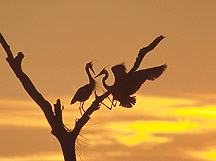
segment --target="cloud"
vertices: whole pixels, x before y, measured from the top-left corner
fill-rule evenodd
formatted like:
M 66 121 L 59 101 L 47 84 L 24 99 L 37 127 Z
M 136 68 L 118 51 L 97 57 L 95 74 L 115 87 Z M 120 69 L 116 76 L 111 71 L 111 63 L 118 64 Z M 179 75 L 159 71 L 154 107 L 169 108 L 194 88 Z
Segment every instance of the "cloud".
M 132 158 L 138 161 L 147 160 L 156 161 L 160 160 L 161 161 L 168 161 L 172 160 L 181 161 L 206 161 L 207 159 L 199 156 L 199 154 L 204 154 L 207 152 L 212 152 L 206 150 L 216 145 L 215 136 L 215 131 L 207 131 L 209 132 L 198 133 L 194 134 L 193 132 L 181 133 L 158 133 L 154 135 L 157 137 L 169 138 L 172 139 L 168 142 L 164 142 L 160 144 L 155 144 L 157 145 L 147 148 L 148 144 L 148 141 L 144 141 L 139 144 L 136 144 L 132 146 L 129 146 L 118 141 L 113 136 L 112 140 L 112 144 L 92 144 L 88 145 L 85 149 L 87 158 L 90 161 L 96 160 L 97 161 L 101 160 L 106 161 L 110 160 L 115 161 L 123 160 L 128 161 Z M 97 140 L 97 136 L 101 133 L 99 131 L 97 135 L 89 140 Z M 110 155 L 114 153 L 117 155 Z M 106 135 L 101 134 L 104 136 Z M 103 158 L 100 157 L 103 156 Z
M 61 151 L 60 146 L 54 136 L 51 135 L 51 130 L 49 129 L 32 127 L 32 128 L 28 127 L 8 126 L 2 126 L 1 124 L 0 129 L 1 133 L 0 134 L 0 143 L 1 141 L 0 150 L 0 156 L 23 156 L 33 154 L 40 152 L 44 152 Z
M 194 107 L 185 108 L 179 109 L 175 109 L 171 112 L 173 112 L 173 114 L 186 116 L 198 117 L 197 118 L 199 117 L 200 118 L 206 118 L 215 119 L 216 117 L 216 107 L 214 106 L 206 106 L 202 107 L 198 107 L 200 108 Z
M 123 160 L 128 161 L 132 158 L 137 161 L 145 160 L 158 161 L 158 157 L 162 161 L 172 160 L 183 161 L 205 161 L 202 157 L 195 154 L 201 153 L 204 157 L 209 147 L 215 147 L 216 143 L 213 141 L 216 128 L 216 121 L 214 121 L 214 106 L 197 106 L 197 99 L 186 99 L 151 97 L 141 96 L 137 95 L 137 104 L 131 109 L 122 108 L 117 106 L 110 111 L 105 107 L 101 105 L 101 109 L 93 113 L 89 122 L 82 130 L 77 143 L 77 150 L 90 161 L 99 161 L 103 155 L 102 161 L 106 161 L 110 160 L 115 161 Z M 61 152 L 60 146 L 56 139 L 50 134 L 50 130 L 46 120 L 41 111 L 33 102 L 18 100 L 10 100 L 8 101 L 0 101 L 0 110 L 2 115 L 0 119 L 0 127 L 2 132 L 0 135 L 2 145 L 1 149 L 0 156 L 4 157 L 17 156 L 30 156 L 42 152 L 46 153 Z M 81 116 L 78 109 L 78 103 L 71 106 L 65 104 L 65 109 L 63 112 L 64 121 L 73 128 L 75 119 Z M 63 105 L 70 97 L 66 97 L 62 99 Z M 91 104 L 91 99 L 85 104 L 85 108 Z M 20 147 L 17 151 L 16 147 Z
M 170 122 L 165 122 L 161 121 L 159 122 L 153 121 L 145 122 L 139 121 L 141 122 L 122 122 L 114 123 L 108 126 L 108 127 L 113 133 L 113 138 L 117 139 L 120 143 L 130 146 L 133 146 L 144 142 L 150 146 L 157 144 L 159 144 L 170 141 L 170 138 L 157 136 L 153 135 L 156 133 L 183 133 L 190 132 L 199 127 L 198 123 L 193 123 L 188 121 Z
M 194 150 L 194 151 L 192 150 L 188 151 L 188 154 L 195 157 L 196 158 L 201 158 L 205 160 L 212 161 L 214 161 L 216 158 L 216 150 L 215 150 L 216 148 L 215 147 L 211 148 L 213 147 L 209 148 L 206 149 L 201 151 L 197 150 L 198 151 Z
M 9 161 L 52 161 L 50 160 L 55 161 L 60 161 L 64 160 L 63 155 L 59 153 L 58 155 L 57 152 L 52 152 L 54 153 L 49 152 L 47 153 L 38 153 L 30 155 L 24 156 L 7 157 L 4 157 L 0 156 L 0 160 Z

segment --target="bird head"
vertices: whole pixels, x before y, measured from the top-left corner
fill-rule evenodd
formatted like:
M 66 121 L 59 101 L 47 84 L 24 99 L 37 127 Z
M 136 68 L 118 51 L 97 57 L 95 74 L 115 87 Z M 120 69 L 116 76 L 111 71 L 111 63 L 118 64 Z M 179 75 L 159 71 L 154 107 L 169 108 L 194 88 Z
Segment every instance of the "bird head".
M 107 74 L 107 70 L 104 68 L 106 67 L 104 67 L 99 74 L 94 77 L 96 78 L 100 76 L 100 75 Z
M 93 69 L 93 65 L 92 61 L 88 63 L 87 66 L 87 67 L 91 69 L 94 74 L 95 74 L 94 70 Z

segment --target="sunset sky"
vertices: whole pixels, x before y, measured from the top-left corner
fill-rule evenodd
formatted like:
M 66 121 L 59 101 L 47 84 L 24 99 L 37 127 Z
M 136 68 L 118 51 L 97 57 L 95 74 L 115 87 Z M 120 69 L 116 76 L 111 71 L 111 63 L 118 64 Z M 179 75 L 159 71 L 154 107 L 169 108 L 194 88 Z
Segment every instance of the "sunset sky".
M 160 35 L 166 36 L 154 50 L 148 53 L 140 65 L 139 70 L 167 63 L 168 67 L 164 74 L 156 80 L 146 82 L 136 94 L 137 102 L 133 108 L 127 109 L 118 106 L 110 110 L 103 106 L 91 116 L 91 120 L 83 129 L 77 143 L 77 151 L 79 155 L 79 161 L 189 161 L 216 161 L 216 62 L 216 47 L 215 43 L 216 33 L 216 0 L 210 0 L 106 0 L 77 1 L 73 0 L 39 0 L 35 1 L 23 0 L 0 0 L 0 31 L 8 42 L 14 54 L 20 51 L 24 52 L 23 68 L 38 89 L 50 103 L 54 104 L 59 97 L 65 107 L 64 114 L 64 123 L 73 128 L 76 118 L 80 117 L 78 102 L 70 106 L 70 101 L 78 88 L 89 82 L 84 69 L 86 64 L 93 60 L 93 67 L 98 74 L 105 65 L 110 73 L 109 84 L 113 84 L 113 77 L 110 68 L 114 65 L 124 62 L 128 70 L 132 67 L 140 48 L 145 47 Z M 0 45 L 0 161 L 64 161 L 60 146 L 56 138 L 51 134 L 51 130 L 42 112 L 26 93 L 6 61 L 6 53 Z M 96 79 L 98 93 L 102 93 L 101 77 Z M 93 95 L 85 104 L 85 110 L 94 99 Z

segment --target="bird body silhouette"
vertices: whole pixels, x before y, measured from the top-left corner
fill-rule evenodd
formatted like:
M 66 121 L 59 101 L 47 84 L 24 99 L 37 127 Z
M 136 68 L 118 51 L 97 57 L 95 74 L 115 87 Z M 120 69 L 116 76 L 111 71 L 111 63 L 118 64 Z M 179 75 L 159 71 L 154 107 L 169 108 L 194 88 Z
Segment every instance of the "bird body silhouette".
M 89 68 L 90 69 L 91 69 L 94 74 L 95 74 L 95 73 L 92 67 L 92 62 L 88 62 L 90 63 L 87 63 L 85 69 L 89 79 L 89 84 L 87 84 L 79 88 L 75 94 L 71 101 L 71 104 L 73 104 L 78 101 L 79 103 L 80 101 L 80 106 L 79 108 L 82 115 L 81 108 L 84 112 L 85 111 L 83 107 L 84 103 L 90 96 L 95 88 L 96 83 L 95 82 L 95 81 L 91 75 L 90 72 Z
M 124 64 L 118 64 L 120 65 L 113 66 L 111 69 L 114 75 L 115 79 L 114 83 L 112 86 L 108 86 L 105 81 L 108 79 L 108 73 L 106 69 L 104 69 L 95 77 L 97 77 L 104 74 L 105 75 L 102 80 L 103 84 L 104 87 L 111 92 L 113 96 L 113 100 L 116 100 L 120 102 L 120 106 L 128 108 L 130 108 L 136 103 L 136 99 L 135 96 L 129 96 L 136 93 L 144 82 L 147 80 L 154 80 L 160 76 L 166 68 L 167 66 L 166 64 L 159 66 L 142 70 L 134 71 L 136 72 L 132 72 L 126 73 L 126 69 Z

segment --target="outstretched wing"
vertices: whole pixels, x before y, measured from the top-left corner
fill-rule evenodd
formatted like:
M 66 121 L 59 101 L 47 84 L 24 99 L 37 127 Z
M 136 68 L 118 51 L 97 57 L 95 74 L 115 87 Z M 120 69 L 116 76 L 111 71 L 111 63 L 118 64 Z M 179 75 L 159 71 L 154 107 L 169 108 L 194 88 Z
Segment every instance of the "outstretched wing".
M 138 54 L 135 62 L 134 65 L 128 73 L 130 74 L 135 72 L 138 68 L 144 57 L 148 52 L 152 50 L 158 45 L 161 40 L 165 38 L 163 35 L 161 35 L 158 37 L 150 44 L 148 46 L 141 49 L 140 50 Z
M 146 80 L 154 80 L 158 78 L 165 70 L 167 67 L 167 65 L 165 64 L 160 66 L 159 66 L 142 70 L 140 70 L 130 74 L 129 73 L 126 80 L 125 78 L 124 86 L 126 87 L 125 90 L 127 91 L 124 91 L 130 95 L 135 93 L 141 86 Z

